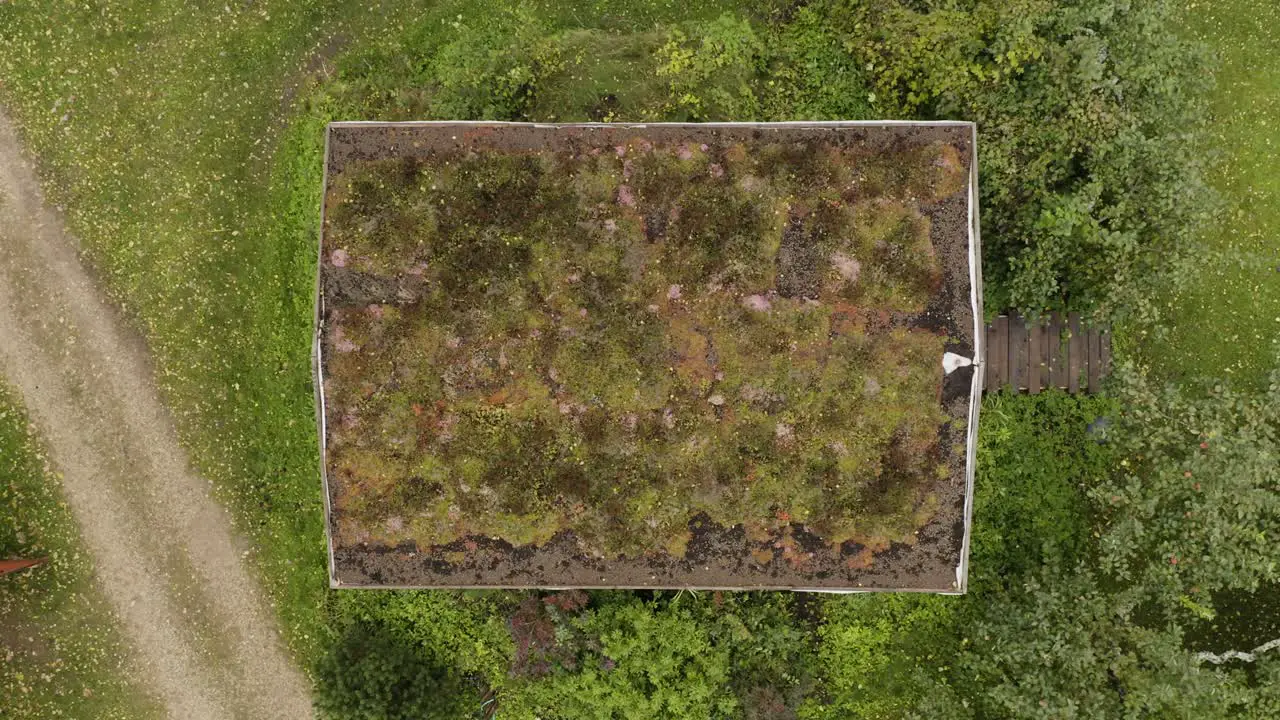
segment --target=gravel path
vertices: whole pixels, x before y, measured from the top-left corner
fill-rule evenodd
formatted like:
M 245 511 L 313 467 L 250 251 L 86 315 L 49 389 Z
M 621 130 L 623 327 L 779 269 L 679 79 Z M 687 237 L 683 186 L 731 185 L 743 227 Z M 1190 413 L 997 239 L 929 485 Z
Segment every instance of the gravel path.
M 67 234 L 59 217 L 45 207 L 32 170 L 6 117 L 0 114 L 0 373 L 19 391 L 44 439 L 95 566 L 96 579 L 119 617 L 135 651 L 137 673 L 174 719 L 309 718 L 312 714 L 306 679 L 289 661 L 270 608 L 243 560 L 244 541 L 234 535 L 228 513 L 211 496 L 211 484 L 192 470 L 156 388 L 145 344 L 100 292 L 79 260 L 77 241 Z

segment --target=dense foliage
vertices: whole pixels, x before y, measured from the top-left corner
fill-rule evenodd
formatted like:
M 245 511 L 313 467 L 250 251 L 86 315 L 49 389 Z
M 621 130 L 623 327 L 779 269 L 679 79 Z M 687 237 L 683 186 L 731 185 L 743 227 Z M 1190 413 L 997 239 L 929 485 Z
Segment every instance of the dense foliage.
M 565 593 L 526 600 L 512 619 L 513 632 L 524 649 L 517 652 L 516 679 L 502 696 L 501 714 L 514 718 L 623 718 L 641 720 L 652 718 L 785 718 L 811 678 L 812 651 L 807 633 L 795 624 L 790 596 L 775 594 L 682 594 L 646 601 L 629 593 L 595 593 L 588 608 L 586 593 Z
M 799 716 L 808 720 L 842 720 L 846 718 L 902 718 L 929 694 L 940 692 L 933 686 L 939 673 L 946 670 L 959 645 L 956 629 L 960 604 L 948 599 L 931 596 L 903 594 L 826 600 L 822 624 L 817 633 L 819 641 L 817 655 L 820 683 L 799 709 Z
M 979 0 L 975 2 L 929 2 L 930 12 L 915 11 L 896 1 L 858 3 L 848 37 L 869 72 L 878 108 L 892 115 L 965 118 L 980 125 L 984 260 L 988 308 L 1017 307 L 1029 312 L 1065 306 L 1111 315 L 1151 314 L 1152 275 L 1166 271 L 1172 256 L 1188 249 L 1205 208 L 1203 177 L 1207 164 L 1197 130 L 1204 124 L 1205 53 L 1168 30 L 1176 3 L 1156 0 L 1147 2 L 1020 0 Z
M 978 590 L 1008 584 L 1035 573 L 1048 563 L 1069 568 L 1091 559 L 1092 510 L 1084 492 L 1107 478 L 1119 459 L 1116 450 L 1090 425 L 1115 413 L 1117 405 L 1107 397 L 1083 398 L 1051 391 L 1034 398 L 1002 394 L 988 396 L 982 407 L 978 451 L 978 492 L 975 497 L 975 518 L 971 564 Z
M 987 0 L 904 3 L 893 0 L 819 0 L 750 17 L 732 14 L 635 32 L 593 27 L 552 26 L 528 4 L 518 4 L 493 18 L 456 20 L 448 32 L 423 42 L 424 29 L 354 55 L 338 91 L 367 116 L 560 120 L 715 120 L 854 119 L 869 117 L 953 118 L 977 121 L 980 131 L 985 274 L 988 308 L 1018 307 L 1033 313 L 1066 306 L 1107 316 L 1155 316 L 1150 293 L 1169 278 L 1173 259 L 1187 251 L 1205 211 L 1205 155 L 1199 139 L 1204 120 L 1205 53 L 1169 31 L 1174 2 Z M 421 92 L 395 92 L 405 86 L 422 88 Z
M 470 117 L 553 120 L 853 118 L 884 116 L 973 119 L 979 122 L 987 307 L 1035 311 L 1067 307 L 1130 322 L 1159 335 L 1153 292 L 1185 279 L 1190 243 L 1208 208 L 1202 146 L 1205 53 L 1172 32 L 1173 2 L 944 1 L 819 1 L 734 14 L 698 7 L 703 17 L 666 24 L 584 26 L 535 12 L 485 40 L 468 29 L 483 21 L 468 17 L 448 30 L 394 38 L 353 58 L 323 103 L 358 108 L 364 116 L 396 118 L 442 112 L 434 98 L 453 98 L 454 88 L 504 87 L 505 78 L 521 77 L 520 91 Z M 1149 531 L 1176 539 L 1186 527 L 1170 502 L 1154 499 L 1119 517 L 1108 500 L 1094 510 L 1089 497 L 1109 497 L 1116 482 L 1137 498 L 1152 466 L 1118 461 L 1158 446 L 1186 414 L 1170 403 L 1149 409 L 1142 423 L 1125 420 L 1112 400 L 1083 401 L 1052 393 L 1035 398 L 995 396 L 984 402 L 970 600 L 860 597 L 822 601 L 818 649 L 807 699 L 786 706 L 806 717 L 1112 717 L 1145 716 L 1266 717 L 1248 676 L 1199 668 L 1181 647 L 1181 626 L 1208 611 L 1207 595 L 1187 581 L 1168 592 L 1149 592 L 1129 579 L 1174 566 L 1158 552 L 1134 554 L 1133 548 L 1160 547 Z M 413 84 L 441 92 L 399 93 L 406 59 L 417 53 L 434 59 Z M 587 682 L 582 668 L 557 666 L 536 688 Z M 475 42 L 494 42 L 484 64 L 451 65 L 439 59 L 478 51 Z M 1267 577 L 1247 537 L 1237 564 L 1259 579 Z M 1121 398 L 1152 394 L 1121 376 Z M 1116 419 L 1109 431 L 1085 429 L 1100 414 Z M 1220 423 L 1235 427 L 1231 409 L 1221 404 Z M 1115 467 L 1130 468 L 1129 480 L 1111 478 Z M 1223 518 L 1225 530 L 1248 524 Z M 1100 559 L 1109 575 L 1088 569 Z
M 1226 588 L 1250 590 L 1280 580 L 1280 560 L 1274 540 L 1280 533 L 1280 372 L 1274 374 L 1265 393 L 1248 393 L 1212 383 L 1159 386 L 1133 367 L 1120 367 L 1114 385 L 1124 409 L 1116 435 L 1121 467 L 1093 489 L 1092 495 L 1105 510 L 1106 522 L 1101 541 L 1103 565 L 1121 579 L 1159 585 L 1169 580 L 1179 592 L 1201 593 Z
M 453 668 L 433 663 L 407 638 L 380 627 L 354 623 L 349 626 L 340 640 L 316 666 L 317 686 L 316 707 L 327 716 L 344 720 L 454 720 L 468 703 Z
M 963 629 L 962 650 L 950 658 L 951 665 L 927 692 L 923 692 L 913 717 L 1000 718 L 1108 718 L 1167 717 L 1226 718 L 1245 717 L 1240 706 L 1250 695 L 1242 675 L 1213 672 L 1199 666 L 1183 648 L 1179 625 L 1154 623 L 1139 617 L 1141 593 L 1117 593 L 1084 567 L 1073 570 L 1052 564 L 1026 578 L 1009 591 L 982 597 L 982 607 L 972 607 L 971 622 Z

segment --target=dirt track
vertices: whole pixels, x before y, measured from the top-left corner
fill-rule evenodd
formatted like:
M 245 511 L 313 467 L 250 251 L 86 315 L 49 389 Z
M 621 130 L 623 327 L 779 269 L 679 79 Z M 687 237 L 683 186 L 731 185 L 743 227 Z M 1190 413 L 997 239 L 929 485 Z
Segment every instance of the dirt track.
M 211 497 L 211 484 L 194 473 L 158 394 L 145 344 L 100 292 L 79 260 L 77 241 L 66 233 L 60 219 L 45 207 L 30 164 L 23 155 L 10 122 L 0 114 L 0 374 L 18 390 L 40 430 L 96 568 L 95 578 L 124 624 L 123 631 L 135 650 L 137 674 L 175 719 L 304 718 L 312 716 L 306 680 L 287 658 L 274 616 L 242 558 L 243 542 L 234 536 L 228 513 Z

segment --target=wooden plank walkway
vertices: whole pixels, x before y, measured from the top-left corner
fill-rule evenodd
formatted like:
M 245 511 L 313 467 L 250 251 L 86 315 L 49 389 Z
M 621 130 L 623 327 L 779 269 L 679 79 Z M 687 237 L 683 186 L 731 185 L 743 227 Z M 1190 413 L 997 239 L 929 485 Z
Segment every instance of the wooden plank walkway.
M 1008 387 L 1034 394 L 1054 387 L 1073 393 L 1098 393 L 1111 361 L 1111 333 L 1107 327 L 1084 327 L 1079 313 L 1053 314 L 1042 317 L 1038 323 L 1029 323 L 1017 314 L 997 316 L 986 329 L 986 365 L 984 390 L 993 391 Z

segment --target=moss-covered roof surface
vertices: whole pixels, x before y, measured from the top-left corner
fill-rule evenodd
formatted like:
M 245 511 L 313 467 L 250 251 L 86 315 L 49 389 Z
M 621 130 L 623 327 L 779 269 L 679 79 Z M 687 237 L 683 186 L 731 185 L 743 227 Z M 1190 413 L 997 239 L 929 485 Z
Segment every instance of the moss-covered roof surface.
M 924 127 L 564 126 L 435 124 L 337 125 L 330 130 L 320 274 L 325 458 L 335 579 L 342 584 L 563 586 L 882 587 L 951 588 L 960 561 L 972 369 L 943 376 L 943 351 L 974 355 L 969 258 L 971 127 L 958 125 Z

